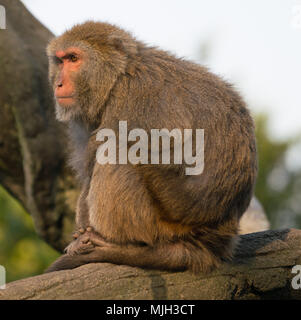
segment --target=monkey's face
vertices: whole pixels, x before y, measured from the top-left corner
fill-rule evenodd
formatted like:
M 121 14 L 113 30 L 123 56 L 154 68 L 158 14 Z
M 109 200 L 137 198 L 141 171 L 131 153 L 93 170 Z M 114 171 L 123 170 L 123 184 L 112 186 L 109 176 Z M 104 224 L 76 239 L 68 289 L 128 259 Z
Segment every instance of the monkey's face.
M 65 50 L 60 50 L 56 51 L 53 61 L 57 67 L 57 72 L 56 76 L 54 80 L 54 95 L 57 103 L 60 107 L 65 108 L 72 108 L 75 104 L 76 91 L 75 87 L 74 80 L 84 59 L 84 55 L 82 51 L 78 48 L 68 48 Z
M 49 56 L 49 78 L 52 85 L 56 104 L 56 111 L 57 119 L 61 121 L 67 121 L 77 118 L 81 118 L 89 122 L 97 122 L 103 106 L 107 99 L 112 88 L 120 73 L 124 72 L 124 64 L 115 48 L 108 46 L 104 46 L 96 49 L 88 44 L 84 43 L 78 43 L 77 45 L 56 47 Z
M 87 113 L 86 107 L 88 106 L 90 101 L 89 96 L 91 90 L 87 89 L 90 87 L 89 80 L 83 80 L 89 72 L 89 67 L 87 67 L 89 60 L 89 56 L 86 51 L 78 46 L 56 46 L 51 52 L 49 56 L 49 79 L 53 89 L 54 94 L 57 119 L 61 121 L 68 121 Z
M 53 39 L 47 47 L 47 52 L 49 59 L 49 78 L 53 89 L 56 102 L 56 114 L 59 121 L 68 121 L 76 118 L 80 118 L 90 123 L 99 121 L 104 106 L 108 101 L 111 91 L 120 75 L 125 73 L 129 60 L 137 53 L 137 45 L 130 35 L 121 30 L 116 27 L 101 23 L 88 22 L 82 25 L 78 25 L 67 31 L 61 36 Z

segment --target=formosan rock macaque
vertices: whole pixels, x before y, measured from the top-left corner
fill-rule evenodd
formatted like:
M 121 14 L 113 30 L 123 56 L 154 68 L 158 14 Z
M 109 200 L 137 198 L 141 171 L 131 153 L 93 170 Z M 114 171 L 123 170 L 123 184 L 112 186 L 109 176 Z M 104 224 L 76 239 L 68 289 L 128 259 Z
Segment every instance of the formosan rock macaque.
M 76 26 L 50 42 L 47 51 L 49 58 L 49 78 L 54 91 L 57 119 L 66 123 L 69 128 L 72 149 L 71 164 L 77 173 L 82 189 L 77 205 L 75 238 L 66 249 L 65 253 L 47 271 L 75 268 L 83 264 L 94 262 L 102 262 L 165 270 L 190 270 L 196 273 L 209 271 L 225 260 L 231 259 L 237 240 L 239 219 L 248 206 L 252 195 L 257 171 L 256 148 L 253 122 L 245 103 L 232 86 L 203 67 L 142 43 L 118 27 L 109 24 L 90 21 Z M 151 129 L 204 129 L 204 171 L 197 175 L 186 175 L 185 170 L 186 164 L 173 163 L 171 158 L 170 164 L 133 163 L 100 164 L 95 156 L 102 142 L 97 140 L 97 132 L 107 127 L 115 132 L 118 140 L 119 121 L 127 121 L 128 130 L 140 128 L 150 133 Z M 170 153 L 174 144 L 171 138 Z M 128 141 L 128 148 L 134 143 Z

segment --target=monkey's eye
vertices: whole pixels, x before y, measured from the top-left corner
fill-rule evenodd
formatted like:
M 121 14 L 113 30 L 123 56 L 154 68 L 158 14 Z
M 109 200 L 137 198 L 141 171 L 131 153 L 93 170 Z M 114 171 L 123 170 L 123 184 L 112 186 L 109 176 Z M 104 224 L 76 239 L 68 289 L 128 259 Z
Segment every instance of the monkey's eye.
M 71 54 L 69 57 L 69 60 L 72 62 L 76 62 L 78 59 L 75 55 Z

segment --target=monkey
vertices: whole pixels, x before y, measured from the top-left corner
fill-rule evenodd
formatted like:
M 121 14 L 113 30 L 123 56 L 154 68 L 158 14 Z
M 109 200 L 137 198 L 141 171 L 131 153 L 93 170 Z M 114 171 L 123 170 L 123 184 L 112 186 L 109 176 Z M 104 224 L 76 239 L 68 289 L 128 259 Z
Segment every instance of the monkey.
M 67 125 L 71 148 L 70 155 L 70 164 L 74 170 L 81 186 L 81 192 L 77 203 L 75 220 L 76 228 L 71 242 L 60 257 L 48 268 L 46 272 L 75 268 L 84 264 L 98 262 L 169 271 L 190 271 L 197 274 L 209 272 L 217 267 L 224 261 L 230 261 L 237 245 L 239 219 L 250 203 L 257 174 L 257 158 L 253 119 L 243 99 L 232 84 L 211 72 L 205 67 L 143 43 L 128 32 L 117 26 L 102 22 L 89 21 L 76 25 L 61 35 L 51 40 L 47 48 L 49 63 L 49 80 L 54 93 L 56 118 Z M 155 129 L 204 129 L 204 167 L 202 173 L 197 175 L 186 175 L 184 163 L 110 163 L 100 164 L 96 158 L 97 151 L 104 141 L 97 141 L 97 133 L 106 127 L 114 131 L 119 139 L 118 127 L 119 121 L 126 121 L 128 129 L 141 128 L 147 132 Z M 129 146 L 133 145 L 133 141 L 127 141 Z M 172 138 L 170 148 L 175 144 Z

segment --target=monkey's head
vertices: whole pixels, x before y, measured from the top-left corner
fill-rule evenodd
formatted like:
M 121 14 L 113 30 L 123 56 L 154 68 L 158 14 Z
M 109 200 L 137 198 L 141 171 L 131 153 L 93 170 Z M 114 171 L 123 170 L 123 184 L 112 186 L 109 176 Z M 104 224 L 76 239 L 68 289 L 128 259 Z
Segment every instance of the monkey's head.
M 131 35 L 116 27 L 108 24 L 89 21 L 83 24 L 77 25 L 67 31 L 61 36 L 53 39 L 47 47 L 47 52 L 49 59 L 49 79 L 53 88 L 56 104 L 56 114 L 59 121 L 68 121 L 72 119 L 80 118 L 89 122 L 95 123 L 101 114 L 103 108 L 115 83 L 120 75 L 125 74 L 129 60 L 137 54 L 137 44 Z

